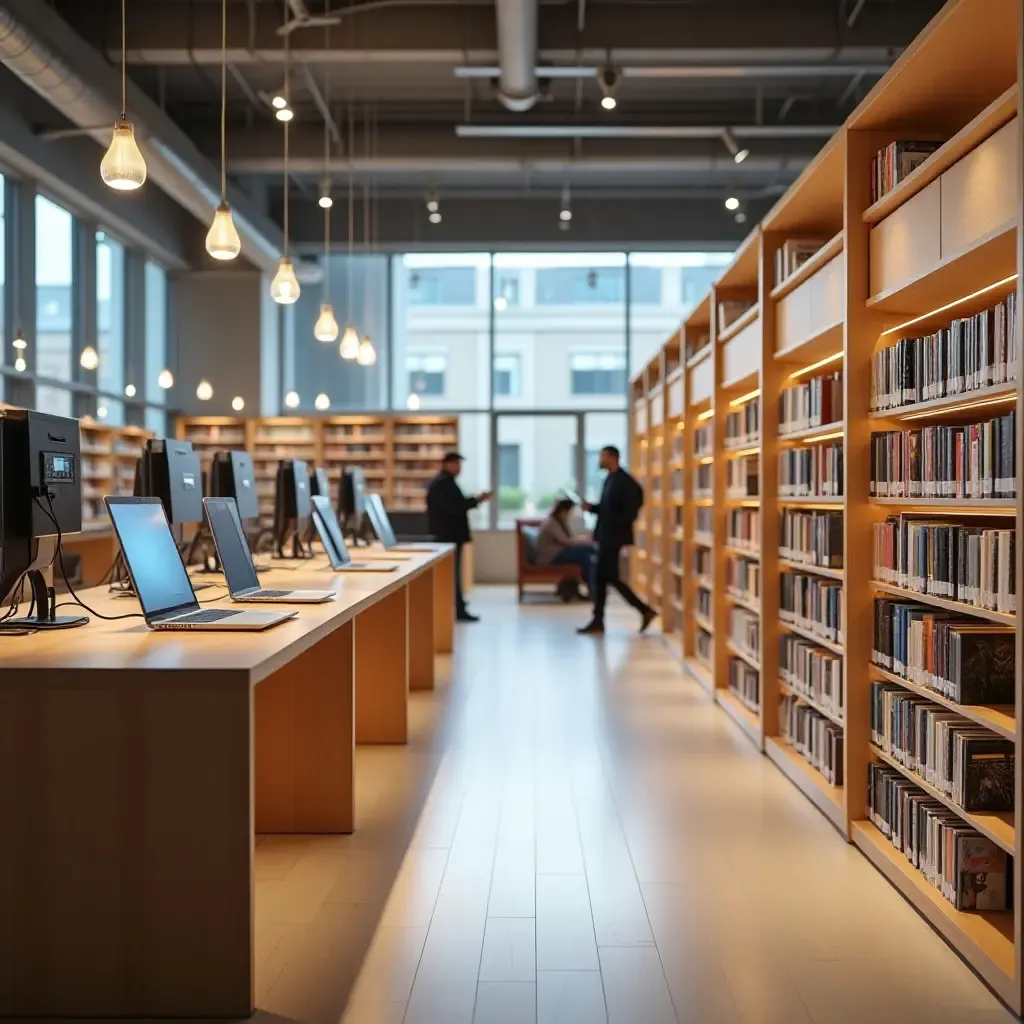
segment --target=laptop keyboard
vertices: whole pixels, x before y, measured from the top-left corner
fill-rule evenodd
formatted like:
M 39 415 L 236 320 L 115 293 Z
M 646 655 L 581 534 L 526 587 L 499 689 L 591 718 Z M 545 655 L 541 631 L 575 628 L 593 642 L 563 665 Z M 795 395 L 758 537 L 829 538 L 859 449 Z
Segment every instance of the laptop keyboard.
M 173 620 L 176 623 L 211 623 L 238 614 L 236 611 L 223 609 L 206 609 L 187 614 Z
M 250 596 L 262 599 L 271 599 L 285 597 L 293 592 L 288 590 L 262 589 Z

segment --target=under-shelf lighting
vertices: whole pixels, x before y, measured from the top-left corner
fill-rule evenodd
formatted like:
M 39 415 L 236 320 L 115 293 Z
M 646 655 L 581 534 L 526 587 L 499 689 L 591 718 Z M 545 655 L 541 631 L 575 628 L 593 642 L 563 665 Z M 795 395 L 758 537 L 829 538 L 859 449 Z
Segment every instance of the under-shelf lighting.
M 760 396 L 761 392 L 760 388 L 758 388 L 730 401 L 728 405 L 732 408 L 738 407 Z
M 972 402 L 966 402 L 956 405 L 939 407 L 908 415 L 900 414 L 898 410 L 893 410 L 893 416 L 902 420 L 914 420 L 928 418 L 932 418 L 937 415 L 945 415 L 949 413 L 975 409 L 993 405 L 1016 403 L 1017 397 L 1015 393 L 1004 395 Z
M 729 458 L 736 458 L 750 455 L 759 454 L 761 450 L 760 446 L 755 446 L 736 450 L 730 450 L 723 453 Z
M 961 297 L 953 301 L 912 319 L 881 332 L 883 337 L 900 331 L 958 306 L 973 299 L 1011 283 L 1019 276 L 1015 273 L 1003 279 L 967 295 Z
M 794 439 L 802 444 L 806 444 L 841 438 L 844 436 L 844 431 L 840 429 L 825 433 Z M 783 437 L 779 440 L 785 440 Z
M 715 409 L 711 408 L 697 415 L 697 420 L 702 422 L 710 418 L 714 415 L 714 410 Z
M 714 462 L 714 456 L 706 456 L 699 458 L 696 460 L 699 465 L 705 465 L 710 464 Z
M 790 374 L 788 379 L 796 379 L 819 368 L 830 364 L 843 358 L 843 351 L 839 351 L 818 361 Z

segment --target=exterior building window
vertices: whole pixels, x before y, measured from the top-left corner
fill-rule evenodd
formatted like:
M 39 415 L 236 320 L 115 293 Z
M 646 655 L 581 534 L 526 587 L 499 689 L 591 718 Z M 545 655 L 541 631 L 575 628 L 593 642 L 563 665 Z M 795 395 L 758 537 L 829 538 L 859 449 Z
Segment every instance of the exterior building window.
M 498 445 L 498 475 L 499 489 L 504 488 L 519 489 L 521 479 L 520 445 L 503 443 Z
M 72 380 L 73 217 L 69 212 L 41 195 L 35 198 L 36 238 L 35 271 L 37 303 L 36 316 L 36 372 L 41 377 L 68 383 Z M 40 384 L 36 390 L 36 405 L 39 410 L 57 415 L 70 416 L 72 412 L 71 392 L 65 389 Z
M 540 267 L 536 273 L 536 301 L 538 306 L 567 305 L 619 304 L 625 301 L 625 276 L 623 267 Z
M 521 393 L 521 357 L 517 354 L 499 354 L 494 356 L 494 378 L 493 387 L 495 397 L 518 397 Z
M 476 273 L 472 266 L 453 266 L 451 267 L 414 267 L 409 270 L 407 283 L 409 304 L 414 305 L 445 306 L 473 306 L 476 302 Z
M 519 307 L 520 303 L 520 280 L 518 275 L 514 274 L 502 274 L 495 279 L 495 289 L 494 306 L 499 312 L 509 308 Z
M 624 395 L 626 388 L 626 371 L 624 354 L 610 352 L 606 353 L 578 353 L 570 356 L 571 391 L 574 396 L 595 395 Z
M 98 388 L 109 394 L 119 394 L 125 385 L 125 252 L 123 246 L 102 232 L 96 232 L 96 243 L 97 347 L 100 361 L 97 373 Z M 123 404 L 108 402 L 107 423 L 119 423 L 123 421 L 115 413 L 115 405 L 120 411 Z
M 447 357 L 442 354 L 410 354 L 406 360 L 409 393 L 429 397 L 442 397 L 445 392 L 445 377 L 447 366 Z

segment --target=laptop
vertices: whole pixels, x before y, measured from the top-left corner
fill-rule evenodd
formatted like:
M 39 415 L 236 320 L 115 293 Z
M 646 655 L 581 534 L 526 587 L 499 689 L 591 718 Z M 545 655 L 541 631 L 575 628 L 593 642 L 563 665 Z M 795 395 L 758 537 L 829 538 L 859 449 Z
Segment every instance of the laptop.
M 367 507 L 366 511 L 377 537 L 388 552 L 434 552 L 438 550 L 438 545 L 426 542 L 418 543 L 399 544 L 382 500 L 378 493 L 369 493 L 366 499 Z
M 271 602 L 317 604 L 336 599 L 334 591 L 312 590 L 286 590 L 260 587 L 256 572 L 234 498 L 203 498 L 203 503 L 231 597 L 235 602 Z
M 398 564 L 378 561 L 364 562 L 354 562 L 349 553 L 332 506 L 329 499 L 318 494 L 311 497 L 314 526 L 327 555 L 332 569 L 336 572 L 392 572 L 400 568 Z
M 294 617 L 294 611 L 243 611 L 221 608 L 201 608 L 180 556 L 160 499 L 141 497 L 106 497 L 104 500 L 147 625 L 155 630 L 261 631 Z

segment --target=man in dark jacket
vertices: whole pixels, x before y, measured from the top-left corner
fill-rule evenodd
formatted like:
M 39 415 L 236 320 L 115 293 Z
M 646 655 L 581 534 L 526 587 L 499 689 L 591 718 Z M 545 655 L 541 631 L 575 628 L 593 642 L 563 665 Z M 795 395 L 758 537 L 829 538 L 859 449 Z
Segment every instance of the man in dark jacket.
M 658 613 L 643 602 L 620 577 L 620 558 L 622 548 L 634 544 L 633 526 L 643 505 L 643 488 L 620 464 L 620 452 L 615 446 L 605 446 L 600 453 L 600 467 L 608 472 L 598 504 L 585 503 L 584 510 L 598 514 L 593 536 L 598 546 L 593 619 L 577 632 L 588 634 L 602 634 L 604 630 L 604 614 L 608 585 L 613 586 L 630 605 L 640 612 L 642 618 L 640 632 L 644 632 Z
M 427 490 L 428 529 L 435 540 L 456 544 L 455 587 L 456 617 L 458 621 L 469 622 L 478 621 L 478 617 L 469 614 L 463 597 L 461 572 L 463 546 L 471 541 L 468 512 L 490 498 L 490 492 L 484 492 L 472 497 L 466 497 L 458 486 L 456 479 L 462 469 L 463 455 L 453 451 L 445 454 L 440 472 L 430 483 Z

